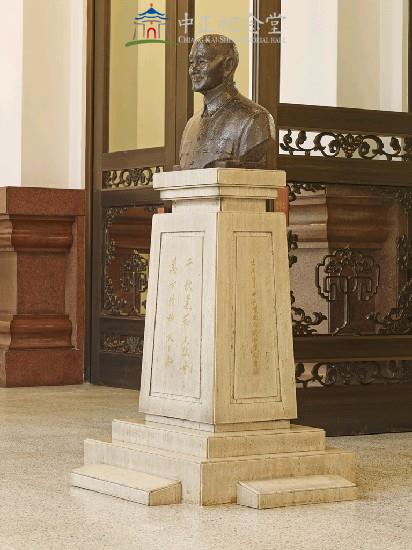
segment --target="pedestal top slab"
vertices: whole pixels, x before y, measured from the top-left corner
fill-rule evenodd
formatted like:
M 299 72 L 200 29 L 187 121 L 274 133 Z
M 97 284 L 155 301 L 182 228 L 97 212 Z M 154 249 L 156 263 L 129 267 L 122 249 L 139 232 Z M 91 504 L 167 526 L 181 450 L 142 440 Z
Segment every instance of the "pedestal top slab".
M 153 188 L 158 189 L 207 186 L 219 186 L 258 187 L 281 188 L 286 187 L 286 172 L 275 170 L 263 170 L 224 168 L 209 168 L 207 169 L 190 170 L 158 173 L 154 174 L 154 179 Z
M 222 168 L 204 169 L 158 173 L 154 175 L 153 187 L 160 191 L 163 200 L 182 201 L 197 199 L 203 200 L 208 199 L 247 199 L 264 201 L 270 199 L 276 199 L 278 191 L 286 186 L 286 175 L 284 171 Z

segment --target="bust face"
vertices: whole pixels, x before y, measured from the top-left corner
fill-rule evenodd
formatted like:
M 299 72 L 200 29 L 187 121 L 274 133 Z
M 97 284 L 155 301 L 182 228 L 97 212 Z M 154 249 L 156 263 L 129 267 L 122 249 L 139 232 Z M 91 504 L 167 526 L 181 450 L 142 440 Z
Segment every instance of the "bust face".
M 189 58 L 189 72 L 192 82 L 193 90 L 201 93 L 206 92 L 215 88 L 224 82 L 227 78 L 226 64 L 227 58 L 223 53 L 219 51 L 219 46 L 209 44 L 200 42 L 196 42 L 191 51 Z

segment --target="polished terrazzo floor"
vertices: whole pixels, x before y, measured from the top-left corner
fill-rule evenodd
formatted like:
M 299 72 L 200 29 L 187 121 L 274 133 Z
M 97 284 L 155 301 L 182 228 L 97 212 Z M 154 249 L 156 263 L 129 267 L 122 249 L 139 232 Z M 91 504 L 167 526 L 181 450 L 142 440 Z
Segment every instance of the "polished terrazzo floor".
M 25 389 L 0 389 L 0 550 L 87 550 L 91 549 L 144 550 L 244 550 L 341 550 L 412 550 L 412 433 L 330 439 L 329 446 L 342 447 L 357 452 L 359 472 L 360 500 L 355 502 L 259 511 L 233 506 L 202 508 L 186 505 L 150 508 L 69 487 L 70 470 L 82 464 L 82 443 L 85 438 L 109 438 L 112 418 L 130 418 L 136 415 L 137 392 L 87 386 L 82 387 Z

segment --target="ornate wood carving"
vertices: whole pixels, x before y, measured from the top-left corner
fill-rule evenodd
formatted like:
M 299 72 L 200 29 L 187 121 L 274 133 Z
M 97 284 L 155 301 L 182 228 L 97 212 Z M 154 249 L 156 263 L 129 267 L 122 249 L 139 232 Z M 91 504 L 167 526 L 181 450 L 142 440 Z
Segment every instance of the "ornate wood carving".
M 307 315 L 304 309 L 295 306 L 296 299 L 292 290 L 291 292 L 292 329 L 294 336 L 304 336 L 316 334 L 317 330 L 312 327 L 319 326 L 324 321 L 328 318 L 322 313 L 314 311 L 313 316 Z M 298 235 L 289 230 L 287 235 L 288 239 L 289 263 L 289 268 L 291 268 L 298 260 L 297 256 L 293 255 L 292 252 L 298 250 Z
M 297 196 L 302 194 L 302 192 L 315 193 L 319 191 L 324 191 L 326 188 L 326 186 L 321 184 L 307 183 L 299 184 L 301 183 L 288 183 L 289 195 L 289 202 L 294 202 L 297 198 Z
M 153 181 L 153 174 L 163 171 L 163 166 L 147 166 L 147 167 L 128 169 L 104 171 L 103 174 L 103 189 L 122 189 L 144 187 L 151 185 Z
M 374 313 L 368 314 L 368 319 L 374 322 L 379 327 L 379 333 L 383 335 L 412 334 L 412 279 L 409 279 L 400 292 L 397 307 L 391 309 L 388 314 Z
M 291 292 L 292 314 L 292 320 L 293 334 L 295 337 L 312 335 L 317 333 L 317 331 L 314 327 L 319 326 L 322 322 L 327 320 L 327 316 L 320 312 L 316 312 L 312 313 L 312 316 L 306 314 L 305 310 L 294 305 L 296 301 L 293 292 Z
M 409 269 L 412 263 L 412 247 L 409 242 L 409 240 L 406 234 L 403 234 L 396 239 L 396 245 L 398 254 L 397 259 L 398 264 L 401 270 L 405 270 Z
M 143 349 L 144 341 L 143 336 L 123 335 L 103 333 L 102 336 L 102 351 L 113 353 L 118 353 L 142 357 L 143 353 Z
M 343 297 L 343 324 L 334 331 L 335 335 L 346 333 L 353 334 L 358 334 L 357 330 L 352 326 L 352 296 L 359 302 L 369 301 L 378 291 L 380 276 L 380 266 L 375 264 L 374 258 L 363 254 L 359 251 L 346 248 L 336 250 L 331 254 L 326 255 L 316 267 L 315 276 L 315 282 L 319 295 L 329 302 L 336 302 L 340 293 Z
M 142 316 L 142 309 L 145 305 L 142 297 L 147 290 L 148 278 L 148 256 L 144 256 L 140 251 L 132 247 L 133 241 L 129 237 L 130 228 L 136 230 L 136 222 L 131 224 L 127 232 L 118 230 L 119 235 L 116 241 L 112 235 L 113 225 L 115 221 L 120 223 L 120 219 L 128 215 L 132 207 L 107 208 L 104 215 L 105 233 L 103 283 L 103 314 L 111 316 L 134 317 Z M 111 270 L 116 262 L 118 276 L 115 282 Z M 143 221 L 147 225 L 150 220 L 151 210 Z M 122 248 L 122 255 L 118 253 Z
M 322 131 L 309 138 L 305 130 L 296 130 L 288 129 L 284 135 L 280 144 L 280 150 L 287 153 L 292 156 L 298 153 L 307 156 L 319 153 L 324 157 L 332 158 L 343 157 L 347 159 L 358 158 L 365 160 L 383 159 L 389 161 L 396 159 L 404 161 L 412 161 L 412 137 L 401 138 L 399 137 L 391 137 L 388 145 L 386 145 L 381 137 L 373 134 L 357 134 L 326 131 Z
M 368 385 L 375 383 L 408 383 L 412 382 L 412 361 L 394 361 L 376 361 L 354 362 L 330 363 L 317 363 L 311 367 L 306 368 L 305 364 L 299 362 L 296 366 L 296 383 L 301 385 L 305 388 L 312 386 L 318 386 L 329 387 L 337 385 L 349 385 L 353 384 Z

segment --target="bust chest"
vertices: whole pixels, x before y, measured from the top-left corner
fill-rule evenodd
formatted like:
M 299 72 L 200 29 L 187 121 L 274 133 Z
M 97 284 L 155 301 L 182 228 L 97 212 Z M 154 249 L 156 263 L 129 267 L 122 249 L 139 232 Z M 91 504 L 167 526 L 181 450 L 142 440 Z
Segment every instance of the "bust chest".
M 241 119 L 231 110 L 221 109 L 212 115 L 202 117 L 198 114 L 193 117 L 189 123 L 185 131 L 182 142 L 180 162 L 182 169 L 203 168 L 217 161 L 232 160 L 238 158 L 239 144 L 245 121 Z

